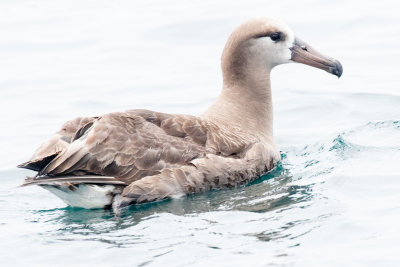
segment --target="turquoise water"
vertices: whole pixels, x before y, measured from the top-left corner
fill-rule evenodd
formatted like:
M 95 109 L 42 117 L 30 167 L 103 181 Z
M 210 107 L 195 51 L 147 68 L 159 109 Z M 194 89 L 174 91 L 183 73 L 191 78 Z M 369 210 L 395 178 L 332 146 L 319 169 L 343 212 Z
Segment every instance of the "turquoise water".
M 300 1 L 265 1 L 190 1 L 148 1 L 143 3 L 128 1 L 80 1 L 75 4 L 61 1 L 5 1 L 0 4 L 0 63 L 0 141 L 0 262 L 1 266 L 89 266 L 205 266 L 399 266 L 400 212 L 400 79 L 398 75 L 400 32 L 399 4 L 394 1 Z M 224 43 L 231 30 L 247 18 L 261 15 L 272 15 L 286 21 L 301 38 L 323 52 L 340 60 L 345 68 L 340 80 L 321 71 L 295 64 L 280 66 L 272 72 L 275 135 L 283 158 L 277 169 L 248 186 L 133 207 L 127 210 L 118 218 L 110 211 L 71 208 L 43 189 L 36 187 L 18 188 L 24 177 L 33 172 L 14 168 L 18 164 L 28 159 L 36 147 L 66 120 L 79 116 L 88 116 L 132 108 L 146 108 L 166 112 L 198 114 L 208 106 L 218 94 L 221 83 L 219 60 Z

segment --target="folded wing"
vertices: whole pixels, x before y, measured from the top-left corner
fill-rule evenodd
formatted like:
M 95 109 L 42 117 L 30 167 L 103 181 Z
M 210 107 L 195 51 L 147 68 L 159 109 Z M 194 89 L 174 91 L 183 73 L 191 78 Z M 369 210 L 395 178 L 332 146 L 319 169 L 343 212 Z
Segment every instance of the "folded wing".
M 112 113 L 100 117 L 86 118 L 79 118 L 64 124 L 61 130 L 54 135 L 37 150 L 30 161 L 19 166 L 38 171 L 38 178 L 47 179 L 65 179 L 65 176 L 87 177 L 83 180 L 87 183 L 91 178 L 99 180 L 99 176 L 113 177 L 125 185 L 149 175 L 157 175 L 163 168 L 189 164 L 191 160 L 205 155 L 205 146 L 207 138 L 207 128 L 202 120 L 195 117 L 182 115 L 173 115 L 153 112 L 145 110 L 134 110 L 126 112 Z

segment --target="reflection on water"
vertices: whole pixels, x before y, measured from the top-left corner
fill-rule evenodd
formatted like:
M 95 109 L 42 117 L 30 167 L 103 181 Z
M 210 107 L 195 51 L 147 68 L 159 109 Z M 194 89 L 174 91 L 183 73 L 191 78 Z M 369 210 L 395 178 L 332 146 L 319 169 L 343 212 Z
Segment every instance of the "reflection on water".
M 60 226 L 57 232 L 63 234 L 67 232 L 74 234 L 82 234 L 86 235 L 90 233 L 97 234 L 106 233 L 133 226 L 152 216 L 163 213 L 167 213 L 179 216 L 190 215 L 200 213 L 235 210 L 257 212 L 265 212 L 290 206 L 290 204 L 305 201 L 311 197 L 309 186 L 287 186 L 293 180 L 288 169 L 285 169 L 281 162 L 275 169 L 247 186 L 226 190 L 215 190 L 207 193 L 191 195 L 177 199 L 166 200 L 162 201 L 131 206 L 124 209 L 121 215 L 117 216 L 110 210 L 91 210 L 69 207 L 58 209 L 40 210 L 31 212 L 35 215 L 30 222 L 38 222 L 56 224 Z M 284 154 L 281 158 L 285 158 Z
M 324 142 L 318 142 L 301 147 L 291 146 L 285 147 L 281 162 L 274 170 L 248 185 L 228 190 L 216 190 L 203 194 L 196 194 L 181 198 L 132 206 L 123 210 L 121 215 L 117 216 L 110 210 L 90 210 L 67 207 L 43 209 L 32 209 L 28 203 L 35 201 L 36 195 L 27 195 L 16 188 L 11 186 L 1 192 L 1 201 L 15 199 L 13 205 L 25 214 L 25 226 L 41 226 L 32 230 L 30 235 L 40 237 L 39 245 L 48 248 L 50 245 L 57 255 L 58 244 L 68 242 L 78 248 L 94 242 L 95 246 L 111 249 L 112 253 L 122 253 L 119 249 L 138 249 L 146 252 L 136 262 L 152 262 L 167 255 L 180 255 L 183 248 L 188 249 L 194 246 L 209 250 L 217 250 L 240 255 L 256 255 L 265 253 L 264 249 L 271 249 L 270 256 L 279 261 L 292 255 L 293 251 L 301 249 L 305 240 L 321 229 L 325 223 L 341 214 L 341 209 L 332 204 L 333 197 L 326 194 L 328 184 L 334 190 L 336 177 L 356 164 L 359 157 L 363 162 L 374 154 L 378 156 L 389 151 L 395 152 L 396 156 L 400 155 L 398 143 L 400 132 L 399 122 L 389 120 L 370 122 L 344 131 Z M 371 136 L 383 134 L 392 139 L 371 143 Z M 18 178 L 22 174 L 6 171 L 1 174 L 9 180 Z M 188 263 L 194 252 L 182 258 L 182 262 Z M 36 194 L 50 197 L 43 189 Z M 3 223 L 0 227 L 7 227 L 7 223 Z M 349 166 L 348 161 L 354 161 Z
M 144 236 L 140 231 L 134 234 L 118 234 L 119 231 L 128 230 L 135 226 L 142 228 L 141 224 L 156 218 L 162 218 L 165 214 L 195 218 L 200 214 L 205 214 L 223 211 L 230 211 L 253 212 L 263 214 L 274 211 L 278 214 L 294 208 L 305 209 L 313 198 L 312 184 L 302 185 L 291 184 L 294 178 L 290 171 L 291 165 L 283 153 L 282 160 L 276 168 L 272 171 L 248 185 L 228 190 L 216 190 L 203 194 L 197 194 L 177 199 L 163 201 L 132 206 L 123 210 L 121 215 L 117 216 L 110 210 L 89 210 L 69 207 L 58 209 L 32 211 L 33 216 L 29 222 L 51 225 L 50 230 L 45 235 L 51 240 L 59 240 L 68 241 L 81 240 L 102 242 L 111 247 L 127 247 L 146 242 L 142 240 Z M 276 229 L 252 233 L 242 233 L 246 236 L 253 236 L 262 241 L 268 241 L 283 238 L 296 238 L 290 234 L 286 234 L 287 230 L 299 224 L 303 224 L 311 219 L 290 221 Z M 277 220 L 273 216 L 262 220 Z M 209 224 L 218 222 L 209 220 Z M 303 179 L 303 177 L 296 177 L 296 179 Z M 308 155 L 303 151 L 303 155 Z M 143 226 L 147 228 L 151 226 Z
M 271 251 L 268 255 L 277 261 L 290 262 L 291 255 L 304 247 L 304 243 L 328 222 L 343 213 L 343 210 L 335 205 L 339 198 L 351 197 L 351 193 L 344 197 L 340 191 L 333 195 L 327 194 L 326 189 L 335 192 L 335 188 L 343 183 L 342 174 L 350 173 L 356 165 L 364 166 L 365 162 L 388 153 L 395 158 L 399 158 L 400 125 L 398 121 L 389 120 L 371 122 L 345 130 L 324 142 L 319 141 L 302 147 L 291 146 L 285 147 L 281 162 L 274 170 L 248 185 L 228 190 L 217 190 L 202 194 L 196 194 L 181 198 L 132 206 L 123 210 L 121 215 L 117 216 L 110 210 L 89 210 L 62 206 L 58 208 L 36 209 L 31 207 L 37 197 L 44 196 L 54 201 L 53 196 L 49 196 L 43 189 L 29 196 L 32 189 L 20 189 L 10 186 L 0 192 L 1 202 L 10 205 L 1 212 L 12 214 L 26 214 L 18 218 L 4 217 L 0 227 L 7 227 L 11 224 L 21 225 L 20 219 L 24 218 L 24 227 L 31 228 L 29 236 L 39 238 L 38 246 L 54 250 L 53 254 L 58 255 L 59 245 L 68 243 L 75 249 L 93 245 L 109 249 L 109 253 L 125 255 L 120 249 L 134 249 L 148 252 L 140 256 L 136 262 L 156 262 L 160 258 L 180 255 L 182 250 L 198 247 L 208 250 L 217 250 L 240 255 L 262 255 L 267 250 Z M 1 174 L 13 185 L 22 174 L 6 171 Z M 193 252 L 183 257 L 181 262 L 188 263 L 197 252 Z M 10 238 L 25 240 L 24 237 L 10 233 Z M 386 138 L 373 142 L 373 136 L 386 136 Z M 350 181 L 358 178 L 350 176 Z M 386 172 L 390 173 L 390 168 L 386 168 Z M 383 162 L 375 161 L 379 165 Z

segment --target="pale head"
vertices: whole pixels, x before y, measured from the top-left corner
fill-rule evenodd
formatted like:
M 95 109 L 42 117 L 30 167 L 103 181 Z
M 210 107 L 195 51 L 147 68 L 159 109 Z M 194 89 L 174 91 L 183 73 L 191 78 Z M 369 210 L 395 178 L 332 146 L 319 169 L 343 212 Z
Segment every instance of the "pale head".
M 294 32 L 285 24 L 272 18 L 259 18 L 248 21 L 236 28 L 229 38 L 223 52 L 222 59 L 222 68 L 225 84 L 249 82 L 249 79 L 253 79 L 259 75 L 270 72 L 272 68 L 280 64 L 294 62 L 298 62 L 322 69 L 330 73 L 340 77 L 342 73 L 342 67 L 339 61 L 325 56 L 319 53 L 306 43 L 295 37 Z

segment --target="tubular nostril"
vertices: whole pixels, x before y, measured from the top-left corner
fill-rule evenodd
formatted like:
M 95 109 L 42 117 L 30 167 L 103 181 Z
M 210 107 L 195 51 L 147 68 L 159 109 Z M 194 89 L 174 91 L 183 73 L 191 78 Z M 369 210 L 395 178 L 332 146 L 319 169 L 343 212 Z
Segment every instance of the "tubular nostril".
M 308 51 L 306 46 L 304 45 L 302 45 L 301 48 L 302 50 L 307 51 Z

